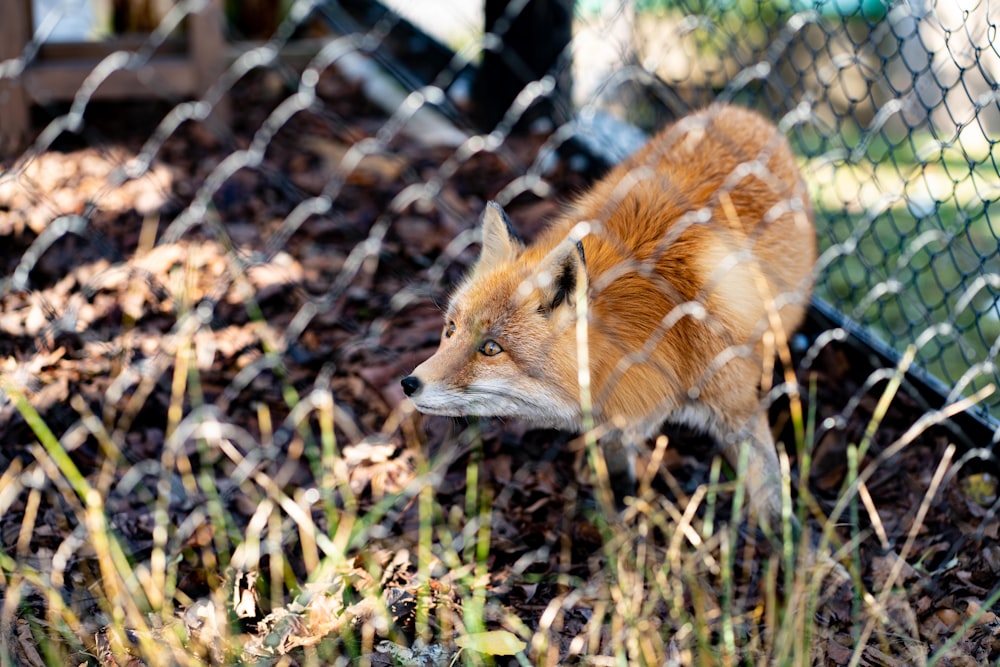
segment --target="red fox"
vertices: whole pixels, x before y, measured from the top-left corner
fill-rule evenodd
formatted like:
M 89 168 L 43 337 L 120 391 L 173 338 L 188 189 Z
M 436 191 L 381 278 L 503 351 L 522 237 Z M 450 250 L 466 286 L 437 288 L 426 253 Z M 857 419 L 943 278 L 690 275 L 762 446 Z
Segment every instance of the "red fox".
M 812 287 L 816 240 L 807 190 L 785 137 L 761 115 L 737 106 L 715 105 L 675 122 L 577 199 L 530 245 L 523 244 L 500 206 L 490 201 L 482 216 L 482 250 L 476 265 L 450 298 L 439 350 L 401 381 L 404 391 L 420 412 L 440 415 L 518 418 L 535 425 L 579 432 L 590 419 L 597 426 L 616 497 L 635 488 L 633 442 L 655 435 L 665 420 L 700 428 L 716 438 L 735 468 L 742 447 L 748 447 L 746 480 L 753 509 L 764 522 L 781 517 L 780 468 L 758 389 L 776 348 L 802 321 Z

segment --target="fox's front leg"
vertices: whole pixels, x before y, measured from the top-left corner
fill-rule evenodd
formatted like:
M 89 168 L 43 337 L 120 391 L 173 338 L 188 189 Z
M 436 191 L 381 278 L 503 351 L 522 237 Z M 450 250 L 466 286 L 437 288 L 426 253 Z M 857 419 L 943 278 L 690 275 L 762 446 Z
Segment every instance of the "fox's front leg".
M 773 533 L 780 534 L 782 522 L 782 495 L 783 481 L 775 444 L 767 420 L 762 412 L 756 411 L 742 428 L 720 435 L 724 455 L 735 470 L 739 470 L 742 456 L 746 457 L 744 481 L 751 511 L 762 525 L 766 525 Z M 793 529 L 798 529 L 793 516 Z

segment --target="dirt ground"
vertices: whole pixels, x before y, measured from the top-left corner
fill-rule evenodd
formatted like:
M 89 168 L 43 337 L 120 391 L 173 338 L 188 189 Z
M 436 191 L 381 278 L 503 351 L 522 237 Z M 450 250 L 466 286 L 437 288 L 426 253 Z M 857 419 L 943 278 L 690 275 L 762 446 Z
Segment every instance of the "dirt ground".
M 484 629 L 545 629 L 552 645 L 527 648 L 531 664 L 588 664 L 584 648 L 607 656 L 617 620 L 593 583 L 610 564 L 582 447 L 569 436 L 502 422 L 466 424 L 416 415 L 406 405 L 398 380 L 433 351 L 440 335 L 442 300 L 476 257 L 476 246 L 453 241 L 475 224 L 483 205 L 534 165 L 545 135 L 510 136 L 499 148 L 456 159 L 452 148 L 426 146 L 404 134 L 385 138 L 386 115 L 332 69 L 318 83 L 319 104 L 282 122 L 256 153 L 255 132 L 290 91 L 277 74 L 248 75 L 230 93 L 235 117 L 228 127 L 190 121 L 144 149 L 166 106 L 94 104 L 80 136 L 67 135 L 43 153 L 5 161 L 0 186 L 0 285 L 0 362 L 5 400 L 0 406 L 0 575 L 5 649 L 21 664 L 41 664 L 46 642 L 59 643 L 74 664 L 126 664 L 129 651 L 115 643 L 107 566 L 98 557 L 82 487 L 98 490 L 108 526 L 135 572 L 152 571 L 166 557 L 173 587 L 165 601 L 142 603 L 208 638 L 185 645 L 202 660 L 293 664 L 366 646 L 361 620 L 383 612 L 346 603 L 345 590 L 376 591 L 402 637 L 375 623 L 376 638 L 395 636 L 369 664 L 383 664 L 424 626 L 435 645 L 468 619 L 468 599 L 479 599 Z M 853 520 L 844 513 L 833 532 L 856 579 L 824 593 L 812 639 L 816 664 L 920 664 L 940 650 L 940 665 L 996 664 L 1000 657 L 1000 542 L 995 463 L 969 451 L 961 435 L 940 424 L 906 435 L 927 411 L 904 390 L 896 392 L 871 436 L 865 436 L 893 374 L 874 368 L 866 354 L 811 324 L 797 340 L 798 374 L 811 427 L 808 479 L 804 479 L 786 404 L 772 405 L 774 429 L 791 450 L 792 489 L 809 488 L 819 513 L 832 512 L 848 478 L 850 446 L 868 442 L 857 469 L 872 466 Z M 672 430 L 653 487 L 656 496 L 681 501 L 713 478 L 713 444 L 700 435 Z M 760 636 L 770 597 L 755 555 L 765 549 L 743 531 L 730 600 L 748 637 Z M 557 159 L 545 177 L 546 197 L 523 191 L 506 208 L 529 239 L 564 197 L 587 186 L 584 177 Z M 322 564 L 305 524 L 330 539 L 343 556 L 323 595 L 301 601 Z M 670 649 L 676 611 L 664 602 L 648 610 L 676 664 L 710 664 L 712 652 Z M 461 578 L 447 554 L 474 554 L 477 533 L 489 554 Z M 226 617 L 232 642 L 220 650 L 203 619 Z M 666 558 L 671 533 L 652 529 L 643 547 Z M 341 166 L 352 147 L 370 149 L 345 176 Z M 690 591 L 678 604 L 696 618 L 702 597 Z M 350 514 L 365 526 L 338 533 L 335 518 Z M 80 625 L 61 635 L 52 622 L 71 613 Z M 334 597 L 343 605 L 323 616 L 314 601 Z M 732 489 L 717 500 L 717 520 L 726 520 Z M 472 518 L 488 507 L 488 531 Z M 606 613 L 606 636 L 592 630 Z M 820 520 L 810 516 L 806 527 L 820 533 Z M 62 447 L 45 443 L 47 429 Z

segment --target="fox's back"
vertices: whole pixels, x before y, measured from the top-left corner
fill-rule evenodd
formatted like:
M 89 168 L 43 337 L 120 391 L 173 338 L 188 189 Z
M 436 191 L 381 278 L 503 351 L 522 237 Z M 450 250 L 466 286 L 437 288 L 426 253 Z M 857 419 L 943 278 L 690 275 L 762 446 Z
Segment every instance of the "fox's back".
M 539 253 L 561 241 L 580 222 L 590 222 L 591 230 L 582 242 L 590 286 L 593 373 L 598 395 L 609 415 L 621 414 L 628 419 L 653 408 L 663 390 L 690 394 L 693 385 L 711 390 L 713 372 L 705 367 L 734 345 L 756 347 L 768 326 L 768 303 L 776 303 L 782 327 L 788 333 L 801 323 L 808 298 L 816 248 L 807 193 L 789 144 L 773 125 L 754 112 L 739 107 L 715 106 L 685 118 L 662 131 L 635 155 L 623 162 L 571 206 L 537 243 Z
M 784 137 L 759 114 L 740 107 L 716 106 L 687 117 L 660 132 L 638 152 L 620 164 L 570 207 L 547 231 L 548 242 L 540 240 L 538 245 L 551 246 L 561 240 L 578 221 L 597 222 L 591 239 L 584 241 L 590 280 L 621 267 L 622 261 L 658 262 L 657 269 L 681 293 L 692 297 L 691 273 L 687 269 L 698 264 L 691 259 L 704 251 L 703 243 L 721 235 L 742 246 L 745 237 L 761 264 L 775 259 L 783 267 L 774 276 L 794 274 L 798 280 L 807 277 L 815 259 L 815 244 L 807 193 L 793 155 Z M 782 251 L 792 244 L 799 260 L 792 268 L 785 265 L 794 258 Z M 732 202 L 732 210 L 722 209 L 725 198 Z

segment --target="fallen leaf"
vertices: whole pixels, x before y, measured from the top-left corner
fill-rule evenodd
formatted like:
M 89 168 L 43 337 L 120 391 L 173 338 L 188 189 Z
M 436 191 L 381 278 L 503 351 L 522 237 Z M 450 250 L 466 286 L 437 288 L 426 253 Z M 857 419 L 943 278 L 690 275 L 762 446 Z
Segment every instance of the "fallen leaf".
M 488 655 L 514 655 L 524 650 L 528 644 L 510 632 L 502 630 L 468 634 L 458 637 L 455 642 L 459 647 Z
M 988 472 L 973 473 L 961 480 L 961 488 L 966 497 L 975 503 L 983 507 L 990 507 L 997 500 L 998 482 L 996 477 Z

